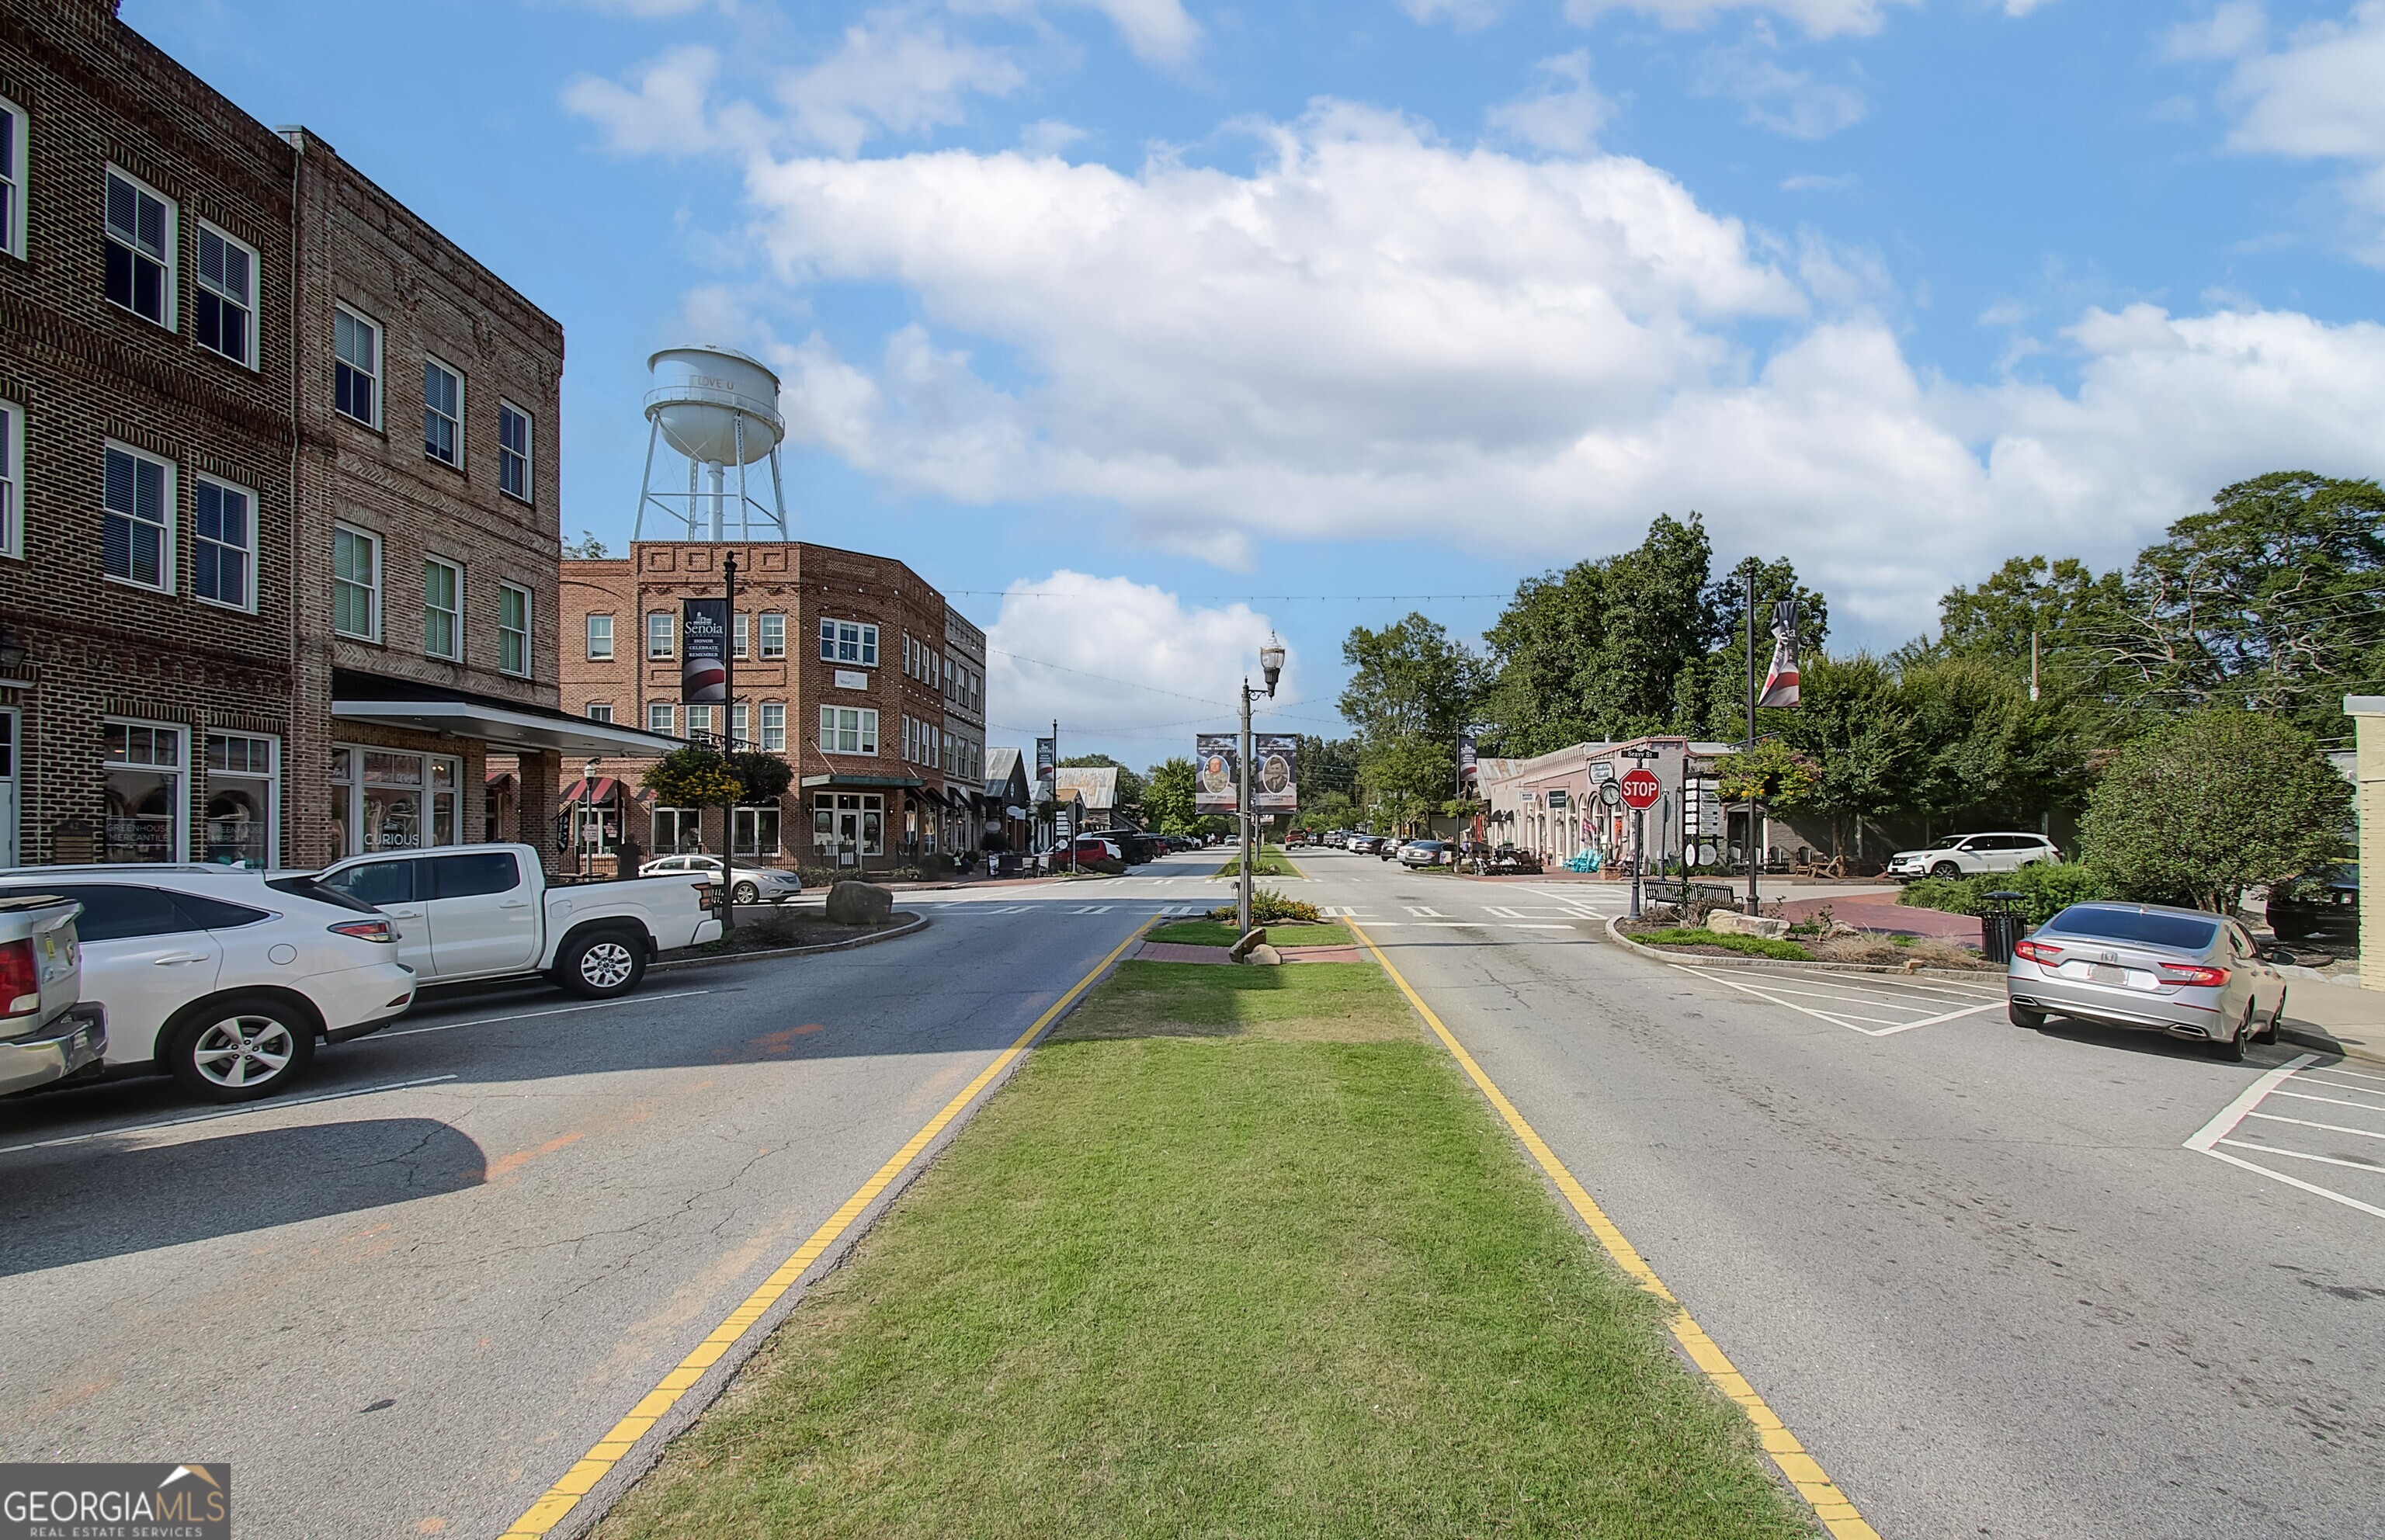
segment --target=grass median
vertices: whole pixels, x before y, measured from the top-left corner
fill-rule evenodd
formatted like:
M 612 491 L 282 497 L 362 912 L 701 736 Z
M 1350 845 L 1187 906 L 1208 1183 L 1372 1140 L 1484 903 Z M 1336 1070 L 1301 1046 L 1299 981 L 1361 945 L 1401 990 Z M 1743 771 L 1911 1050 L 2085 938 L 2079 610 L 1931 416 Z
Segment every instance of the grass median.
M 1295 865 L 1279 851 L 1264 851 L 1255 857 L 1252 870 L 1255 877 L 1298 877 L 1302 875 Z M 1221 877 L 1240 876 L 1241 859 L 1238 853 L 1230 859 L 1216 876 Z
M 1805 1513 L 1768 1478 L 1743 1418 L 1672 1356 L 1657 1301 L 1630 1286 L 1566 1218 L 1481 1102 L 1371 962 L 1261 967 L 1127 962 L 1067 1021 L 866 1240 L 854 1258 L 799 1307 L 716 1406 L 603 1522 L 601 1540 L 768 1536 L 1617 1535 L 1645 1540 L 1811 1535 Z
M 1345 925 L 1335 923 L 1301 923 L 1267 922 L 1264 924 L 1269 942 L 1280 947 L 1345 946 L 1355 945 L 1355 938 Z M 1230 948 L 1239 937 L 1234 924 L 1204 919 L 1169 923 L 1153 929 L 1146 938 L 1157 942 Z

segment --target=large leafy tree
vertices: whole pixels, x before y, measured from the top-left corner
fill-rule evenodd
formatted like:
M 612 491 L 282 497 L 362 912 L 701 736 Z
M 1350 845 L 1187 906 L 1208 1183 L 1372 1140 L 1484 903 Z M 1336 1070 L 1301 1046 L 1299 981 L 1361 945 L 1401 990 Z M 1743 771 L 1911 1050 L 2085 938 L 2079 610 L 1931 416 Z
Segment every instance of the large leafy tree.
M 2062 702 L 2029 700 L 2026 683 L 2001 664 L 1974 658 L 1940 658 L 1909 664 L 1900 674 L 1897 700 L 1904 717 L 1905 748 L 1902 760 L 1903 808 L 1922 816 L 1933 834 L 1963 820 L 2011 823 L 2032 819 L 2052 808 L 2076 805 L 2084 789 L 2087 750 L 2075 715 Z
M 1175 755 L 1150 768 L 1143 780 L 1142 805 L 1148 828 L 1166 834 L 1191 834 L 1196 832 L 1200 822 L 1194 811 L 1197 769 L 1190 758 Z
M 1480 660 L 1436 622 L 1414 613 L 1381 629 L 1354 627 L 1343 644 L 1343 658 L 1353 672 L 1339 702 L 1342 715 L 1358 729 L 1357 800 L 1361 805 L 1384 807 L 1394 817 L 1408 823 L 1422 815 L 1417 809 L 1447 799 L 1455 781 L 1455 740 L 1474 714 L 1483 674 Z
M 1912 725 L 1895 669 L 1880 659 L 1862 652 L 1842 659 L 1816 652 L 1802 659 L 1800 709 L 1759 712 L 1759 731 L 1774 734 L 1815 766 L 1816 782 L 1807 801 L 1829 818 L 1839 850 L 1846 850 L 1850 833 L 1859 852 L 1867 825 L 1889 817 L 1903 807 L 1915 745 Z
M 2088 858 L 2127 896 L 2147 900 L 2184 900 L 2216 912 L 2229 912 L 2246 887 L 2278 882 L 2339 858 L 2351 813 L 2352 789 L 2302 728 L 2276 715 L 2222 707 L 2203 709 L 2153 727 L 2121 751 L 2094 789 L 2080 826 Z

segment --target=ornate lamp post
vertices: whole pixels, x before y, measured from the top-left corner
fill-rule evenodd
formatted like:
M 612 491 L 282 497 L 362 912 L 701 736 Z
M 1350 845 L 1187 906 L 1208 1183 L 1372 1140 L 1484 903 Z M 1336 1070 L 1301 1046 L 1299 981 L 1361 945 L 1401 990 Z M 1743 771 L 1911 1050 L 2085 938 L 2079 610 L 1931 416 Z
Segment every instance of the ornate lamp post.
M 1241 745 L 1237 805 L 1241 823 L 1241 858 L 1237 912 L 1239 935 L 1247 935 L 1252 927 L 1253 870 L 1255 854 L 1255 818 L 1251 801 L 1251 767 L 1253 753 L 1252 712 L 1253 689 L 1246 676 L 1241 686 Z M 1273 698 L 1286 657 L 1286 651 L 1273 631 L 1259 654 L 1267 696 Z

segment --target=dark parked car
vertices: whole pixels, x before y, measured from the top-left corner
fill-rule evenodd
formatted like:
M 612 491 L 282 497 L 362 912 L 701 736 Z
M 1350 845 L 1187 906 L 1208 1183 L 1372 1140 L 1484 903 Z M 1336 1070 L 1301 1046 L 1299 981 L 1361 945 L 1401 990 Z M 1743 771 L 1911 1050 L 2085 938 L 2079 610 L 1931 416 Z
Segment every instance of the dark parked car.
M 2357 945 L 2359 886 L 2357 864 L 2344 864 L 2280 883 L 2272 888 L 2265 913 L 2271 931 L 2282 942 L 2350 949 Z

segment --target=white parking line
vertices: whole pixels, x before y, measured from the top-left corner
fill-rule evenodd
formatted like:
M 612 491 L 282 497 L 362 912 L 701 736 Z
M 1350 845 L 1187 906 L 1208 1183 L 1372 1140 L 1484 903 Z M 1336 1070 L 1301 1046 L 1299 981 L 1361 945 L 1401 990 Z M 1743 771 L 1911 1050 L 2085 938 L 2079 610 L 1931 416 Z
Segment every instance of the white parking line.
M 406 1081 L 324 1093 L 309 1097 L 271 1099 L 212 1112 L 147 1124 L 115 1127 L 0 1148 L 0 1155 L 30 1150 L 61 1147 L 100 1138 L 170 1129 L 256 1112 L 319 1103 L 453 1081 L 460 1077 L 456 1073 Z
M 2316 1054 L 2304 1053 L 2259 1077 L 2184 1144 L 2184 1148 L 2359 1211 L 2385 1220 L 2385 1209 L 2218 1149 L 2223 1144 L 2274 1158 L 2287 1158 L 2385 1174 L 2385 1166 L 2259 1144 L 2229 1136 L 2249 1117 L 2297 1124 L 2303 1122 L 2256 1111 L 2273 1094 L 2329 1102 L 2332 1099 L 2308 1097 L 2282 1089 L 2288 1081 L 2318 1060 Z M 2329 1127 L 2330 1131 L 2384 1136 L 2374 1131 L 2306 1124 L 2313 1127 Z M 2373 1112 L 2380 1110 L 2365 1104 L 2340 1101 L 2333 1103 Z
M 1784 996 L 1800 994 L 1809 999 L 1854 1000 L 1877 1008 L 1896 1009 L 1900 1003 L 1892 996 L 1869 991 L 1853 994 L 1837 994 L 1777 985 L 1768 989 L 1756 987 L 1716 972 L 1675 963 L 1676 969 L 1714 983 L 1718 983 L 1809 1016 L 1873 1037 L 1883 1037 L 2003 1008 L 2003 998 L 1913 1020 L 1857 1014 L 1849 1011 L 1828 1011 L 1798 1003 Z M 1921 1003 L 1936 1005 L 1941 1000 L 1925 996 Z M 1797 975 L 1804 979 L 1818 975 Z
M 383 1031 L 362 1040 L 370 1041 L 446 1031 L 468 1026 L 493 1025 L 566 1013 L 574 1013 L 633 1003 L 643 1003 L 710 993 L 715 991 L 706 988 L 660 994 L 642 994 L 613 1000 L 493 1017 L 474 1018 L 426 1026 Z

